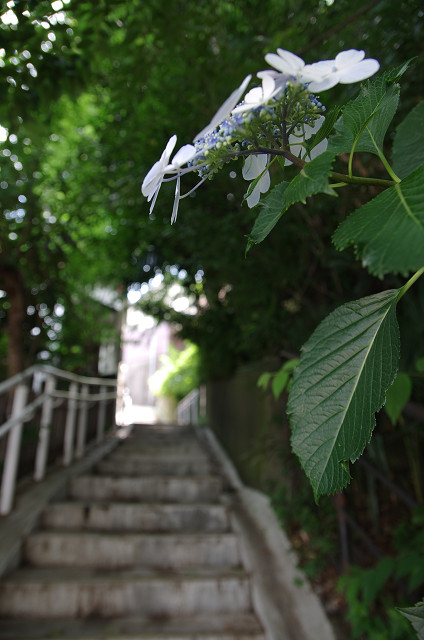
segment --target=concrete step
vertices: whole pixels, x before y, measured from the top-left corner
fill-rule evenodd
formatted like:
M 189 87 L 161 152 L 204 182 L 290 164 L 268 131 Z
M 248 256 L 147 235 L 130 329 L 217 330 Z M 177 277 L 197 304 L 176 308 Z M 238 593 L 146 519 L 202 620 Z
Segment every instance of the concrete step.
M 181 457 L 188 456 L 204 456 L 204 450 L 201 445 L 196 438 L 196 440 L 178 444 L 151 443 L 147 443 L 142 440 L 139 442 L 126 442 L 117 447 L 115 451 L 116 454 L 127 455 L 143 455 L 147 454 L 152 455 L 177 455 Z
M 187 445 L 198 444 L 199 442 L 195 429 L 190 427 L 178 427 L 163 428 L 144 426 L 134 426 L 134 427 L 129 437 L 123 440 L 121 446 L 175 447 Z
M 24 559 L 32 565 L 39 567 L 74 567 L 102 569 L 106 570 L 143 567 L 148 569 L 177 570 L 201 567 L 209 567 L 230 569 L 241 566 L 241 562 L 237 539 L 234 534 L 157 534 L 153 535 L 143 534 L 68 533 L 43 531 L 30 535 L 26 541 L 24 549 Z
M 95 617 L 110 618 L 128 616 L 137 616 L 162 618 L 195 616 L 205 614 L 249 613 L 251 609 L 251 599 L 249 577 L 242 570 L 214 575 L 206 573 L 202 575 L 192 573 L 146 574 L 137 571 L 103 572 L 98 573 L 88 570 L 56 569 L 18 569 L 0 584 L 0 615 L 6 618 L 54 618 L 69 617 L 82 618 Z
M 67 619 L 53 619 L 35 620 L 13 619 L 3 620 L 0 626 L 0 640 L 44 640 L 48 638 L 64 638 L 68 640 L 175 640 L 265 640 L 262 630 L 255 617 L 251 614 L 238 613 L 234 614 L 227 614 L 223 613 L 219 615 L 198 615 L 187 618 L 160 619 L 132 618 L 103 620 L 99 619 L 87 619 L 83 620 Z
M 163 454 L 136 453 L 130 452 L 126 455 L 119 451 L 98 464 L 95 471 L 100 474 L 115 476 L 119 475 L 132 476 L 145 476 L 149 475 L 154 476 L 160 475 L 167 476 L 209 475 L 212 470 L 212 466 L 206 456 L 197 455 L 189 457 L 185 454 L 181 455 L 177 455 L 173 453 Z
M 165 477 L 160 476 L 143 478 L 96 476 L 80 476 L 71 480 L 69 494 L 74 499 L 111 501 L 116 500 L 132 501 L 137 500 L 148 502 L 188 503 L 201 502 L 214 502 L 218 500 L 222 486 L 222 480 L 215 476 L 203 476 L 183 478 L 169 476 Z
M 67 530 L 91 530 L 155 532 L 211 532 L 220 533 L 228 531 L 230 527 L 228 510 L 221 504 L 137 504 L 112 502 L 107 503 L 59 502 L 50 504 L 42 514 L 41 526 L 45 528 Z

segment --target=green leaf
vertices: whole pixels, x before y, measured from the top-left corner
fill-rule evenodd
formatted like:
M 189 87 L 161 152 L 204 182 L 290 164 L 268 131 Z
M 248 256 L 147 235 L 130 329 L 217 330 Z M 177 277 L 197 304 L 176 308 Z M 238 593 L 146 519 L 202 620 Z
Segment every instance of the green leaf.
M 266 389 L 273 374 L 269 372 L 265 372 L 260 375 L 260 376 L 257 381 L 257 386 L 265 390 Z
M 424 101 L 422 101 L 411 111 L 397 128 L 393 146 L 392 160 L 393 164 L 393 169 L 399 178 L 404 178 L 424 163 L 424 129 L 422 125 L 424 118 Z
M 289 183 L 283 182 L 276 186 L 261 204 L 262 208 L 255 222 L 248 240 L 247 251 L 253 245 L 263 241 L 290 206 L 297 202 L 306 203 L 307 198 L 318 193 L 325 193 L 336 197 L 337 193 L 328 185 L 328 178 L 331 172 L 335 154 L 327 151 L 304 166 L 296 177 Z
M 359 457 L 370 439 L 375 422 L 374 414 L 384 405 L 386 391 L 392 383 L 397 370 L 399 355 L 399 332 L 395 311 L 399 290 L 390 290 L 342 305 L 324 319 L 303 347 L 300 362 L 295 372 L 287 409 L 290 417 L 292 432 L 292 448 L 299 458 L 303 468 L 311 483 L 316 499 L 321 495 L 334 493 L 347 485 L 350 479 L 348 465 Z
M 372 274 L 380 277 L 388 273 L 407 275 L 411 271 L 416 271 L 424 265 L 424 164 L 398 184 L 386 190 L 349 216 L 338 228 L 333 236 L 334 245 L 341 251 L 352 243 L 355 247 L 357 255 Z
M 291 386 L 292 374 L 299 362 L 298 358 L 293 358 L 284 363 L 280 370 L 275 374 L 272 383 L 272 389 L 275 399 L 278 399 L 281 394 L 285 389 L 289 390 Z
M 404 63 L 388 71 L 383 74 L 383 78 L 390 84 L 396 82 L 403 76 L 406 71 L 410 66 L 418 57 L 413 57 Z
M 268 196 L 260 202 L 261 208 L 258 216 L 255 221 L 251 234 L 248 238 L 248 243 L 246 249 L 246 253 L 253 245 L 262 241 L 270 232 L 284 212 L 282 209 L 282 201 L 284 193 L 290 183 L 286 181 L 282 182 L 272 189 Z
M 415 605 L 414 607 L 402 608 L 398 608 L 399 613 L 408 619 L 411 623 L 414 629 L 417 633 L 418 640 L 424 640 L 424 600 Z
M 420 357 L 422 358 L 418 358 L 415 362 L 415 366 L 418 372 L 423 373 L 424 373 L 424 357 Z
M 410 398 L 412 390 L 412 382 L 410 377 L 405 373 L 399 373 L 395 379 L 392 385 L 387 392 L 386 403 L 384 408 L 392 424 L 395 425 L 398 419 L 401 414 L 403 409 Z
M 324 122 L 316 134 L 309 139 L 306 144 L 309 152 L 312 149 L 323 140 L 329 137 L 339 116 L 342 106 L 335 106 L 326 113 Z
M 395 85 L 389 85 L 384 78 L 380 77 L 373 81 L 369 81 L 361 86 L 361 91 L 358 97 L 347 104 L 341 117 L 335 125 L 336 134 L 329 139 L 328 149 L 338 154 L 343 153 L 349 153 L 353 150 L 378 154 L 378 150 L 382 149 L 384 137 L 397 109 L 399 97 L 399 87 Z

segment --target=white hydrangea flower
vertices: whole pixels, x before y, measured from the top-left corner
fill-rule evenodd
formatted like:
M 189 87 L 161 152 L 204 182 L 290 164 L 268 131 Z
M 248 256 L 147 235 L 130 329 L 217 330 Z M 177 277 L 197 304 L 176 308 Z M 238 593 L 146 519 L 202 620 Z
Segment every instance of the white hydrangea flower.
M 380 66 L 378 60 L 370 58 L 365 60 L 365 52 L 362 50 L 350 49 L 339 53 L 334 60 L 327 60 L 304 66 L 304 75 L 310 79 L 309 90 L 313 92 L 322 91 L 331 88 L 337 84 L 348 84 L 361 81 L 371 76 L 378 71 Z
M 271 74 L 264 74 L 262 78 L 262 87 L 256 87 L 250 90 L 246 95 L 242 104 L 235 108 L 232 112 L 234 114 L 240 113 L 257 108 L 269 102 L 278 92 L 280 90 Z
M 254 180 L 260 176 L 261 176 L 251 193 L 247 196 L 246 201 L 249 207 L 252 208 L 258 204 L 261 193 L 266 193 L 270 187 L 270 177 L 269 172 L 266 168 L 268 163 L 268 159 L 267 155 L 253 154 L 246 158 L 243 168 L 242 173 L 244 179 L 249 181 Z
M 292 153 L 303 160 L 310 161 L 325 151 L 328 145 L 328 140 L 324 139 L 307 154 L 304 143 L 307 140 L 319 130 L 325 120 L 324 116 L 321 116 L 311 125 L 306 124 L 296 128 L 295 132 L 289 136 L 289 144 L 291 153 Z M 285 159 L 285 165 L 287 166 L 292 164 L 291 160 Z
M 196 153 L 196 149 L 194 145 L 188 144 L 180 148 L 174 156 L 172 160 L 164 170 L 165 173 L 169 173 L 174 171 L 178 172 L 181 167 L 186 164 L 191 160 L 192 160 Z
M 269 53 L 265 55 L 265 59 L 268 64 L 278 70 L 279 72 L 287 74 L 290 76 L 299 77 L 302 73 L 305 66 L 305 63 L 303 59 L 289 51 L 279 48 L 277 50 L 277 54 L 273 53 Z
M 249 74 L 240 85 L 227 99 L 218 110 L 210 122 L 204 129 L 195 136 L 194 141 L 205 136 L 212 131 L 224 120 L 230 116 L 231 112 L 238 103 L 241 97 L 244 93 L 251 79 L 251 75 Z
M 152 167 L 144 179 L 141 189 L 143 195 L 147 198 L 148 202 L 152 201 L 150 209 L 150 213 L 152 213 L 165 173 L 165 170 L 169 164 L 169 159 L 176 144 L 177 136 L 173 135 L 169 140 L 159 160 Z
M 152 167 L 144 179 L 141 189 L 142 193 L 147 199 L 148 202 L 152 201 L 150 208 L 150 213 L 152 213 L 161 186 L 164 178 L 165 174 L 173 172 L 178 172 L 182 165 L 185 164 L 194 157 L 196 150 L 193 145 L 184 145 L 175 155 L 171 163 L 169 161 L 177 140 L 177 136 L 173 135 L 169 140 L 159 160 Z M 177 180 L 177 184 L 176 193 L 179 189 L 179 180 Z

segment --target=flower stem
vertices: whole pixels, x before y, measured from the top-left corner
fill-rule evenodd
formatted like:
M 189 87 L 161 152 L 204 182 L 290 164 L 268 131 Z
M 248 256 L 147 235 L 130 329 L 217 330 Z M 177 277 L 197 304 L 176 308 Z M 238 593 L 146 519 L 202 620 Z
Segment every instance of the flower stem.
M 403 296 L 416 281 L 417 280 L 418 280 L 420 276 L 424 274 L 424 267 L 423 265 L 403 286 L 399 291 L 398 298 L 398 302 Z

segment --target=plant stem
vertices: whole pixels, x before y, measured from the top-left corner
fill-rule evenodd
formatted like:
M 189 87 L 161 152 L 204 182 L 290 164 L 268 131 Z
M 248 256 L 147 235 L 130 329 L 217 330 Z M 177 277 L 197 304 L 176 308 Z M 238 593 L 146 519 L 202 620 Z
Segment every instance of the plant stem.
M 424 274 L 424 267 L 423 265 L 403 286 L 399 291 L 398 300 L 400 300 L 403 296 L 416 281 L 417 280 L 418 280 L 420 276 Z
M 373 178 L 369 178 L 357 176 L 351 176 L 335 172 L 331 172 L 330 177 L 338 181 L 341 181 L 347 184 L 365 184 L 379 186 L 390 187 L 395 185 L 397 181 Z
M 381 161 L 385 168 L 388 173 L 396 183 L 397 183 L 401 182 L 400 178 L 396 175 L 386 158 L 380 149 L 378 149 L 379 153 L 378 154 Z

